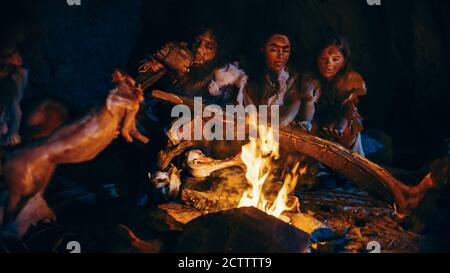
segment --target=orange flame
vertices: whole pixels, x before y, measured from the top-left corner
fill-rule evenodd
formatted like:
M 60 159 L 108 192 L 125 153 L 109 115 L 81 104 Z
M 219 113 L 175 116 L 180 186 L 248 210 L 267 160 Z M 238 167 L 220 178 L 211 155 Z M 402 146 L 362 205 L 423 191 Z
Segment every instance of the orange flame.
M 263 186 L 269 176 L 271 169 L 272 160 L 277 160 L 279 156 L 279 143 L 275 140 L 273 128 L 260 125 L 258 128 L 258 138 L 254 138 L 250 137 L 250 142 L 246 145 L 242 147 L 241 159 L 245 164 L 247 168 L 245 177 L 252 188 L 245 191 L 239 203 L 238 207 L 247 207 L 252 206 L 283 220 L 282 213 L 299 209 L 299 201 L 295 196 L 293 204 L 289 205 L 289 196 L 295 188 L 300 174 L 306 173 L 306 167 L 298 171 L 300 163 L 297 163 L 290 174 L 286 176 L 284 183 L 275 200 L 271 206 L 268 205 L 268 201 L 263 192 Z M 254 124 L 255 119 L 250 119 L 251 125 Z

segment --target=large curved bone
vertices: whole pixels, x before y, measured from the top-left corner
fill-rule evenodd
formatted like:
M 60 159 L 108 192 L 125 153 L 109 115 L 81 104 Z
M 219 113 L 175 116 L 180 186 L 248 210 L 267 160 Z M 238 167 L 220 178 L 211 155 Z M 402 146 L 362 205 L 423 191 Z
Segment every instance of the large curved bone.
M 241 167 L 245 166 L 242 161 L 239 154 L 233 157 L 226 159 L 222 160 L 218 160 L 205 156 L 201 150 L 192 150 L 187 153 L 186 160 L 187 169 L 191 175 L 197 178 L 205 178 L 210 176 L 213 172 L 224 169 L 232 167 Z
M 398 213 L 407 214 L 410 209 L 417 207 L 427 192 L 432 189 L 437 188 L 448 181 L 444 178 L 448 173 L 448 159 L 446 164 L 442 164 L 442 168 L 435 170 L 435 173 L 430 173 L 424 177 L 422 181 L 415 186 L 408 186 L 395 178 L 386 170 L 378 165 L 342 146 L 336 143 L 313 136 L 298 129 L 292 128 L 284 128 L 279 131 L 280 145 L 288 145 L 303 154 L 315 159 L 351 180 L 355 185 L 380 198 L 390 203 L 395 203 Z
M 391 204 L 394 203 L 399 213 L 407 215 L 414 208 L 418 206 L 420 202 L 428 191 L 435 188 L 448 181 L 448 158 L 440 161 L 442 166 L 434 171 L 434 173 L 429 173 L 417 186 L 407 186 L 392 176 L 389 172 L 378 165 L 336 143 L 316 137 L 307 133 L 296 127 L 285 127 L 278 131 L 279 135 L 280 145 L 315 159 L 342 175 L 353 181 L 355 185 L 373 195 Z M 159 162 L 168 162 L 188 147 L 204 144 L 204 141 L 185 141 L 161 153 L 164 159 Z M 156 98 L 162 100 L 176 104 L 183 104 L 193 108 L 193 100 L 161 91 L 154 91 L 152 95 Z

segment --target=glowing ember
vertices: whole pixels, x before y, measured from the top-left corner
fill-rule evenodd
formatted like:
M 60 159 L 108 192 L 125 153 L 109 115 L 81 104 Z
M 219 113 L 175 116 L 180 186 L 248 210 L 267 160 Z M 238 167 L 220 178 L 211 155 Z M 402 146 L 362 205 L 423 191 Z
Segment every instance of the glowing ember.
M 303 174 L 306 170 L 306 168 L 299 171 L 299 163 L 297 163 L 290 174 L 286 176 L 284 183 L 275 200 L 270 207 L 268 201 L 263 192 L 263 186 L 267 179 L 271 170 L 272 160 L 277 160 L 279 156 L 279 143 L 275 140 L 274 133 L 271 127 L 261 126 L 258 126 L 258 138 L 250 138 L 250 142 L 246 145 L 242 147 L 241 159 L 245 163 L 247 170 L 245 175 L 248 183 L 251 185 L 251 188 L 245 191 L 239 203 L 238 207 L 247 207 L 252 206 L 267 213 L 283 220 L 282 213 L 299 209 L 299 200 L 295 197 L 290 199 L 294 200 L 289 206 L 289 196 L 295 188 L 298 180 L 299 174 Z

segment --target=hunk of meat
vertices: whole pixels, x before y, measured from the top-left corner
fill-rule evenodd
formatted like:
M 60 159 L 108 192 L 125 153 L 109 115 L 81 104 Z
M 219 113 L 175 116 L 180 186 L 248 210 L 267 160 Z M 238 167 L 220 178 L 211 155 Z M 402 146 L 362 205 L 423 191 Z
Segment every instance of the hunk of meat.
M 119 72 L 114 72 L 113 78 L 116 88 L 111 90 L 105 104 L 85 116 L 79 120 L 58 129 L 50 136 L 43 140 L 25 147 L 11 155 L 6 161 L 4 166 L 5 180 L 9 192 L 4 217 L 4 224 L 13 220 L 20 211 L 26 204 L 28 200 L 37 194 L 43 194 L 58 164 L 71 163 L 79 163 L 92 160 L 102 151 L 120 134 L 124 137 L 126 141 L 131 142 L 136 139 L 147 144 L 148 139 L 136 130 L 135 117 L 143 98 L 143 93 L 141 87 L 135 87 L 135 83 L 132 78 Z

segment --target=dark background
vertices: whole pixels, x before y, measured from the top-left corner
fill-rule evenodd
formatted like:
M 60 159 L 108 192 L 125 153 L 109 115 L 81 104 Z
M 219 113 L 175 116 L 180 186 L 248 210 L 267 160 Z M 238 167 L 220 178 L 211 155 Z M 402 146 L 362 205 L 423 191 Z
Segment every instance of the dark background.
M 365 0 L 295 0 L 183 1 L 174 0 L 154 1 L 125 0 L 121 1 L 81 0 L 81 6 L 68 6 L 65 0 L 41 1 L 2 1 L 1 8 L 3 27 L 21 20 L 26 23 L 26 37 L 25 50 L 32 77 L 28 95 L 46 92 L 63 99 L 77 110 L 101 102 L 108 91 L 111 72 L 116 68 L 127 69 L 134 67 L 139 59 L 152 52 L 168 40 L 187 40 L 191 31 L 203 25 L 219 25 L 232 34 L 234 47 L 229 48 L 235 58 L 255 51 L 257 35 L 274 25 L 283 25 L 293 33 L 296 46 L 297 63 L 303 66 L 310 60 L 313 47 L 323 30 L 330 27 L 350 40 L 353 53 L 352 66 L 366 78 L 369 93 L 362 101 L 360 110 L 365 119 L 366 129 L 380 129 L 393 138 L 394 148 L 394 165 L 404 168 L 415 169 L 434 158 L 446 139 L 450 137 L 448 120 L 450 109 L 449 96 L 450 8 L 450 1 L 430 0 L 382 0 L 382 6 L 369 6 Z

